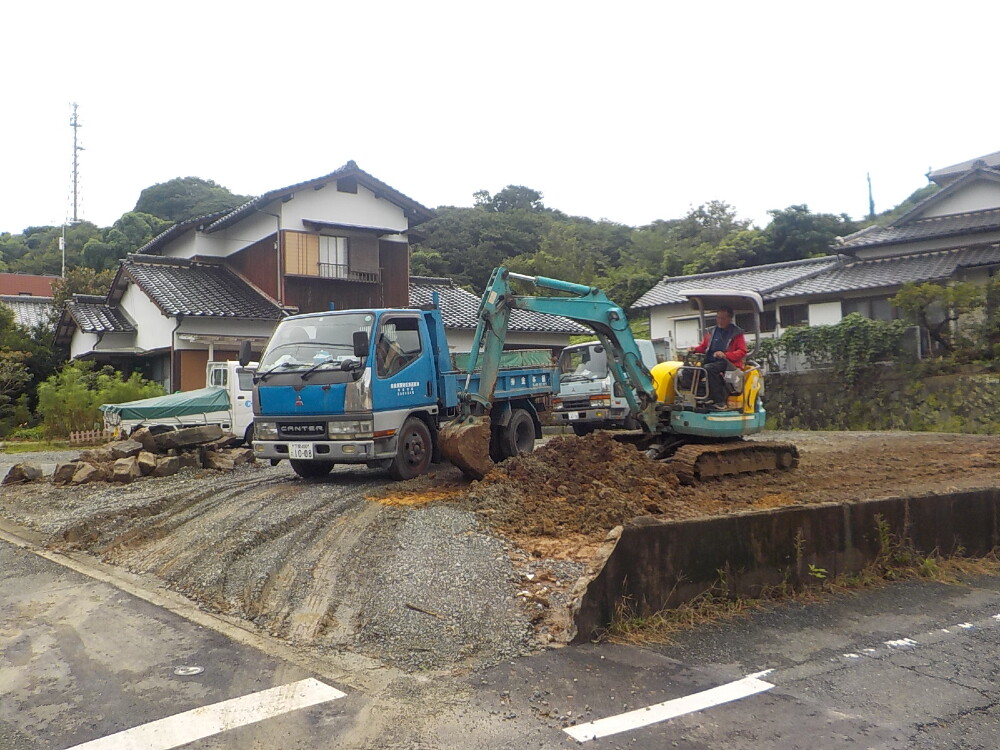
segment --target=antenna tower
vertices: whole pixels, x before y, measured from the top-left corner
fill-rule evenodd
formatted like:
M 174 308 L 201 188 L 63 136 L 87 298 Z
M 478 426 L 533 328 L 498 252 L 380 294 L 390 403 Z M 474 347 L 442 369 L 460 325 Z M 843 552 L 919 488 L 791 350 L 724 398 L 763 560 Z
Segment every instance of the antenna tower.
M 73 129 L 73 161 L 72 188 L 73 196 L 72 219 L 72 223 L 76 224 L 79 220 L 78 215 L 78 152 L 84 150 L 82 146 L 78 145 L 78 129 L 83 126 L 79 122 L 77 111 L 78 107 L 78 103 L 74 102 L 71 104 L 72 110 L 70 124 Z

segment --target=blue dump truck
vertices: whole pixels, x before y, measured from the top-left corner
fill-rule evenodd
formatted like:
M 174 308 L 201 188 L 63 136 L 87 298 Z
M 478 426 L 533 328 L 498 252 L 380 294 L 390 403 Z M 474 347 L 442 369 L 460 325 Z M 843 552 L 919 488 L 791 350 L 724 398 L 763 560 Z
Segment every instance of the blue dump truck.
M 479 373 L 462 371 L 462 356 L 450 354 L 440 311 L 433 306 L 426 309 L 345 310 L 289 316 L 279 323 L 261 356 L 253 383 L 254 451 L 258 460 L 289 460 L 294 471 L 302 477 L 323 477 L 337 464 L 362 464 L 387 471 L 395 479 L 409 479 L 425 472 L 432 461 L 439 461 L 438 427 L 456 416 L 461 393 L 478 392 Z M 538 414 L 548 408 L 550 396 L 558 390 L 557 370 L 548 351 L 505 352 L 492 397 L 490 456 L 496 461 L 531 451 L 542 430 Z M 251 359 L 247 341 L 241 349 L 241 361 Z

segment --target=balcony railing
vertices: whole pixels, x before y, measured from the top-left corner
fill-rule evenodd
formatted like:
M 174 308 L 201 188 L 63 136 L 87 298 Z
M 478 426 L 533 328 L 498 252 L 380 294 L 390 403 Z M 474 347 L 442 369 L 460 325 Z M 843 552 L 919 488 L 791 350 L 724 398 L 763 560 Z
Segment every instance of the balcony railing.
M 319 263 L 319 277 L 365 283 L 378 283 L 380 279 L 380 273 L 377 271 L 362 271 L 350 269 L 346 264 Z

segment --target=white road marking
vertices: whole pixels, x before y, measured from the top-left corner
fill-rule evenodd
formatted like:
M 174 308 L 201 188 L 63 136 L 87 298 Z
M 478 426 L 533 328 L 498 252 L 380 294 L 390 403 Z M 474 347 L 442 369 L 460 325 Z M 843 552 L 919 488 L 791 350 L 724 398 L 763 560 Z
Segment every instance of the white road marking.
M 767 670 L 746 677 L 740 680 L 687 696 L 618 715 L 566 728 L 563 730 L 579 742 L 583 742 L 618 733 L 635 729 L 751 696 L 772 689 L 774 685 L 759 679 L 773 670 Z
M 232 729 L 257 722 L 296 710 L 345 697 L 345 693 L 312 678 L 201 707 L 72 747 L 68 750 L 167 750 Z

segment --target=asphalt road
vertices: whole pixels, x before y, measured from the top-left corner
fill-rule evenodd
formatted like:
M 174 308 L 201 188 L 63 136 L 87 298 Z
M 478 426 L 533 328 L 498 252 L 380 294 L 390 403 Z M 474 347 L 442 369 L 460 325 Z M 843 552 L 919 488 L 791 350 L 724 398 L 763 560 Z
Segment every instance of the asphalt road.
M 303 708 L 283 704 L 253 723 L 220 722 L 232 728 L 193 742 L 193 748 L 689 748 L 995 748 L 1000 731 L 1000 580 L 980 577 L 960 586 L 921 582 L 901 583 L 820 603 L 783 605 L 741 620 L 688 632 L 672 646 L 653 649 L 600 645 L 560 649 L 506 663 L 475 675 L 393 675 L 375 665 L 343 665 L 344 680 L 332 679 L 328 661 L 313 671 L 303 658 L 290 659 L 258 649 L 211 626 L 8 543 L 0 541 L 0 747 L 11 750 L 71 748 L 128 730 L 199 708 L 214 712 L 222 702 L 241 698 L 273 707 L 273 688 L 286 698 L 302 685 L 338 690 Z M 733 694 L 753 674 L 759 692 L 662 721 L 580 743 L 563 728 L 635 711 L 650 716 L 661 703 L 682 711 L 707 692 Z M 186 675 L 183 667 L 202 668 Z

